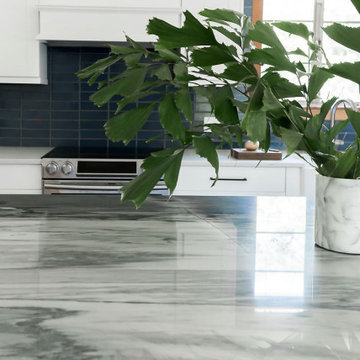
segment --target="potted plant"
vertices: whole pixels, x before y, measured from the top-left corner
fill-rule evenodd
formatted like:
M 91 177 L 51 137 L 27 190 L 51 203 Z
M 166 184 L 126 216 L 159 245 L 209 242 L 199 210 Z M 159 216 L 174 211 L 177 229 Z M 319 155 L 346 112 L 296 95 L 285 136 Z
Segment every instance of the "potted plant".
M 89 79 L 89 84 L 98 83 L 98 89 L 90 98 L 98 106 L 106 105 L 113 97 L 119 96 L 116 113 L 105 125 L 106 134 L 113 141 L 121 141 L 127 145 L 145 123 L 154 108 L 158 107 L 160 123 L 172 140 L 171 147 L 152 154 L 143 164 L 144 172 L 129 184 L 122 188 L 121 200 L 132 200 L 138 208 L 162 176 L 171 193 L 175 188 L 184 151 L 191 146 L 199 156 L 206 158 L 214 168 L 217 178 L 219 165 L 214 137 L 231 146 L 235 140 L 240 144 L 245 133 L 252 141 L 259 141 L 262 149 L 269 151 L 271 134 L 282 138 L 287 148 L 287 155 L 295 153 L 304 158 L 303 153 L 308 154 L 319 175 L 317 189 L 316 242 L 321 246 L 338 251 L 360 253 L 360 230 L 343 240 L 344 226 L 354 228 L 355 216 L 337 208 L 342 200 L 348 202 L 349 213 L 352 206 L 356 214 L 360 213 L 356 195 L 360 193 L 360 183 L 357 179 L 360 175 L 360 114 L 347 109 L 348 119 L 340 122 L 330 129 L 325 127 L 324 121 L 336 98 L 323 102 L 318 115 L 312 112 L 311 104 L 327 80 L 336 75 L 360 83 L 360 62 L 335 64 L 322 67 L 316 64 L 320 55 L 325 56 L 323 49 L 312 41 L 312 34 L 304 24 L 282 22 L 271 25 L 261 22 L 253 25 L 249 18 L 237 12 L 225 9 L 205 10 L 201 12 L 205 22 L 200 21 L 189 12 L 185 12 L 185 23 L 180 29 L 156 18 L 150 20 L 147 29 L 148 33 L 158 36 L 152 52 L 128 37 L 129 46 L 110 45 L 110 55 L 77 73 L 81 79 Z M 199 126 L 194 126 L 191 97 L 192 92 L 205 97 L 211 105 L 212 111 L 219 123 L 209 125 L 210 133 Z M 341 44 L 359 52 L 360 48 L 359 38 L 360 28 L 348 28 L 337 23 L 324 29 L 328 36 Z M 336 136 L 350 121 L 358 135 L 356 141 L 344 151 L 337 150 L 333 141 Z M 305 48 L 289 51 L 276 35 L 274 27 L 304 40 Z M 98 80 L 107 68 L 122 60 L 127 67 L 123 73 L 109 80 Z M 150 103 L 127 110 L 126 105 L 155 94 L 157 99 Z M 337 222 L 350 221 L 345 225 L 339 225 L 339 231 L 330 231 L 338 216 L 344 216 Z M 359 12 L 360 0 L 351 0 Z M 265 45 L 262 49 L 254 47 L 253 41 Z M 257 70 L 258 65 L 265 66 L 260 74 Z M 342 199 L 333 200 L 341 192 Z M 350 195 L 345 194 L 346 189 L 350 190 Z

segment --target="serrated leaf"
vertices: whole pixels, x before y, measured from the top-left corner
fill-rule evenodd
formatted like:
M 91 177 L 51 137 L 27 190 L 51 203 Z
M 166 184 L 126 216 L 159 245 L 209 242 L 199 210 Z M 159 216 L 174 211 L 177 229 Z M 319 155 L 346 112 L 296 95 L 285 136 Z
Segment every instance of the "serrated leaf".
M 308 88 L 309 103 L 311 103 L 316 97 L 318 93 L 327 80 L 333 77 L 330 73 L 321 69 L 316 66 L 314 66 L 312 70 L 312 72 L 309 79 Z
M 165 48 L 160 45 L 161 44 L 155 43 L 154 46 L 155 50 L 158 51 L 159 55 L 166 61 L 173 62 L 181 61 L 181 57 L 179 53 L 178 55 L 178 52 L 174 50 Z
M 269 87 L 265 87 L 262 102 L 263 100 L 263 105 L 262 110 L 266 111 L 278 109 L 282 109 L 284 107 L 283 106 L 279 100 L 278 100 Z
M 236 33 L 232 31 L 230 31 L 224 27 L 214 27 L 216 26 L 212 27 L 212 28 L 220 33 L 232 41 L 239 46 L 243 45 L 242 44 L 242 38 Z
M 178 179 L 180 169 L 183 156 L 184 152 L 184 150 L 183 150 L 178 153 L 172 156 L 172 162 L 165 172 L 164 181 L 170 192 L 170 196 L 172 195 L 176 187 Z
M 219 161 L 217 152 L 214 144 L 208 136 L 202 136 L 200 137 L 194 137 L 193 140 L 193 145 L 195 149 L 195 152 L 200 156 L 207 159 L 207 160 L 212 166 L 215 170 L 216 175 L 216 179 L 218 177 L 219 165 Z
M 333 169 L 329 169 L 329 176 L 337 178 L 347 178 L 348 175 L 354 166 L 357 158 L 357 152 L 356 150 L 352 148 L 348 148 L 344 153 L 340 153 L 340 154 Z
M 175 99 L 176 105 L 181 111 L 184 115 L 187 120 L 191 122 L 193 121 L 193 110 L 192 103 L 189 90 L 188 88 L 180 88 L 175 94 Z
M 322 120 L 326 120 L 325 119 L 327 115 L 331 109 L 332 105 L 334 104 L 337 99 L 338 98 L 334 97 L 332 98 L 326 102 L 322 104 L 319 115 Z
M 232 10 L 226 9 L 221 9 L 217 8 L 219 9 L 205 9 L 199 13 L 201 15 L 207 18 L 208 20 L 213 21 L 223 21 L 233 23 L 237 25 L 241 25 L 241 20 L 243 16 L 241 13 Z
M 177 107 L 174 98 L 173 94 L 167 94 L 161 101 L 159 105 L 159 110 L 160 122 L 164 129 L 168 131 L 174 138 L 181 140 L 185 140 L 185 129 L 183 125 L 182 126 L 182 121 Z
M 77 72 L 76 75 L 81 79 L 86 79 L 96 74 L 100 75 L 101 74 L 110 66 L 120 60 L 120 58 L 116 55 L 112 55 L 110 56 L 96 61 L 96 62 L 89 66 Z
M 147 169 L 128 184 L 121 188 L 121 200 L 125 201 L 129 200 L 134 202 L 136 208 L 139 208 L 156 185 L 166 171 L 171 165 L 174 160 L 172 156 L 167 158 L 152 158 L 152 166 Z
M 144 81 L 146 73 L 146 68 L 135 68 L 127 71 L 123 73 L 123 78 L 103 88 L 90 96 L 90 100 L 94 102 L 98 106 L 102 106 L 106 104 L 113 96 L 117 95 L 128 96 L 133 94 L 141 85 Z
M 159 44 L 164 48 L 168 48 L 173 49 L 173 48 L 194 46 L 207 45 L 216 45 L 217 43 L 213 32 L 211 28 L 207 28 L 200 23 L 189 11 L 184 11 L 185 19 L 183 28 L 178 28 L 160 19 L 156 18 L 151 19 L 148 24 L 147 29 L 148 34 L 157 35 Z
M 265 64 L 274 66 L 275 70 L 288 71 L 296 74 L 296 68 L 294 64 L 288 60 L 286 56 L 282 52 L 275 48 L 265 48 L 263 49 L 255 49 L 250 52 L 246 53 L 246 57 L 253 63 L 261 65 Z
M 294 55 L 298 55 L 306 57 L 308 57 L 308 56 L 304 51 L 299 48 L 295 49 L 297 50 L 291 51 L 290 50 L 289 54 Z
M 136 66 L 140 61 L 140 60 L 143 56 L 143 54 L 141 53 L 132 53 L 134 54 L 129 54 L 123 57 L 125 63 L 128 68 L 130 68 Z
M 360 53 L 360 44 L 359 40 L 360 36 L 360 27 L 349 27 L 338 23 L 334 23 L 331 25 L 323 28 L 324 32 L 332 39 L 338 43 L 346 47 L 356 51 Z
M 243 127 L 245 129 L 248 136 L 252 141 L 264 141 L 266 138 L 267 123 L 266 116 L 266 112 L 261 110 L 256 110 L 252 111 L 248 111 L 245 115 L 242 121 Z
M 254 84 L 256 83 L 258 79 L 258 75 L 254 65 L 244 62 L 240 63 L 239 63 L 228 66 L 220 76 L 223 78 L 239 82 L 241 82 L 249 84 Z
M 341 63 L 333 65 L 329 70 L 331 73 L 350 80 L 355 82 L 360 85 L 360 62 L 348 63 L 350 62 L 343 62 L 345 63 Z
M 276 73 L 272 73 L 265 75 L 263 78 L 271 88 L 275 95 L 280 99 L 285 98 L 289 98 L 302 96 L 302 94 L 301 90 L 299 86 L 292 83 L 288 80 L 284 78 L 280 77 L 280 75 Z
M 360 112 L 356 112 L 352 110 L 348 109 L 345 109 L 347 115 L 349 120 L 351 123 L 356 133 L 358 138 L 360 138 Z
M 329 142 L 333 140 L 347 125 L 349 123 L 350 119 L 346 119 L 338 122 L 326 132 L 326 134 L 328 141 Z
M 274 24 L 272 25 L 282 30 L 291 34 L 299 36 L 305 39 L 306 40 L 308 40 L 310 33 L 308 29 L 305 24 L 300 23 L 296 23 L 284 21 L 280 22 L 272 23 Z
M 169 65 L 167 64 L 160 64 L 151 71 L 151 76 L 155 76 L 161 80 L 165 80 L 170 81 L 172 80 L 172 75 L 169 69 Z
M 225 46 L 210 46 L 203 48 L 197 49 L 192 52 L 191 57 L 193 61 L 194 66 L 211 66 L 219 64 L 234 63 L 236 62 L 235 58 L 230 54 Z
M 360 0 L 351 0 L 351 1 L 355 7 L 359 14 L 360 14 Z
M 253 29 L 249 30 L 248 33 L 247 37 L 254 41 L 267 45 L 275 49 L 276 49 L 282 53 L 285 53 L 286 51 L 276 34 L 270 25 L 262 22 L 261 21 L 257 21 Z
M 138 107 L 125 112 L 111 118 L 107 121 L 105 125 L 106 134 L 113 142 L 123 141 L 125 145 L 128 144 L 142 127 L 152 112 L 156 104 L 153 103 Z
M 283 139 L 287 149 L 287 156 L 291 155 L 297 148 L 301 141 L 302 141 L 303 136 L 304 135 L 296 131 L 284 128 L 280 128 L 280 132 L 282 139 Z
M 110 50 L 111 53 L 117 55 L 126 55 L 130 54 L 137 53 L 140 51 L 130 46 L 122 46 L 111 44 L 109 44 Z
M 212 98 L 211 102 L 213 106 L 215 116 L 219 122 L 231 125 L 239 123 L 239 119 L 237 110 L 235 106 L 233 105 L 232 100 L 234 97 L 230 86 L 226 85 L 217 89 Z
M 304 136 L 311 139 L 315 140 L 319 140 L 320 134 L 320 132 L 322 128 L 323 120 L 320 116 L 319 113 L 311 118 L 307 121 L 304 133 Z
M 144 54 L 145 56 L 146 57 L 149 52 L 142 44 L 134 40 L 128 36 L 126 34 L 126 41 L 130 43 L 131 44 L 133 48 L 140 52 Z

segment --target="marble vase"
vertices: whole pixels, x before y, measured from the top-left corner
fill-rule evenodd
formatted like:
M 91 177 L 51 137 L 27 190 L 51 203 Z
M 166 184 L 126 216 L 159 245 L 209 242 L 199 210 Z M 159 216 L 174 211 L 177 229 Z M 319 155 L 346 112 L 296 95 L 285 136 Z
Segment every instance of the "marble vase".
M 315 243 L 321 247 L 333 251 L 352 254 L 360 254 L 360 180 L 334 178 L 317 175 L 316 184 L 315 237 Z

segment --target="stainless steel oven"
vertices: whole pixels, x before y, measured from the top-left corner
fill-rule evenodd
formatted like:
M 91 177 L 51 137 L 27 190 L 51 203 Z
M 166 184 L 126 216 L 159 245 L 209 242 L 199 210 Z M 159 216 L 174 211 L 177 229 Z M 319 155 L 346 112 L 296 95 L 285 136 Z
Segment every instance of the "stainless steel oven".
M 137 152 L 117 153 L 112 154 L 102 151 L 94 152 L 94 148 L 89 152 L 81 152 L 77 149 L 55 149 L 47 154 L 42 159 L 42 190 L 43 194 L 51 195 L 60 194 L 119 194 L 120 188 L 127 184 L 142 172 L 141 165 L 146 154 Z M 162 180 L 155 187 L 151 194 L 168 195 L 169 191 Z

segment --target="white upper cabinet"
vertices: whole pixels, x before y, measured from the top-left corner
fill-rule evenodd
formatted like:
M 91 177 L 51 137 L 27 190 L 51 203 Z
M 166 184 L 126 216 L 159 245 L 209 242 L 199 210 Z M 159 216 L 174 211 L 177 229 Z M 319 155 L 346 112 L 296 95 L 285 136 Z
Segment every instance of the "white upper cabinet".
M 233 10 L 238 11 L 242 13 L 244 5 L 243 0 L 224 0 L 220 1 L 216 0 L 182 0 L 182 7 L 183 11 L 188 10 L 195 15 L 205 8 L 212 9 L 220 8 L 224 8 Z
M 0 83 L 24 83 L 47 84 L 46 56 L 46 46 L 36 39 L 39 27 L 38 18 L 37 0 L 12 0 L 1 2 L 0 9 L 0 41 L 2 52 L 0 59 Z
M 181 0 L 152 0 L 150 1 L 140 0 L 39 0 L 40 24 L 40 33 L 37 38 L 41 40 L 76 41 L 91 41 L 110 42 L 125 41 L 125 34 L 136 41 L 147 42 L 155 40 L 154 36 L 149 36 L 146 32 L 146 26 L 149 20 L 154 17 L 158 17 L 176 26 L 180 26 L 181 22 Z

